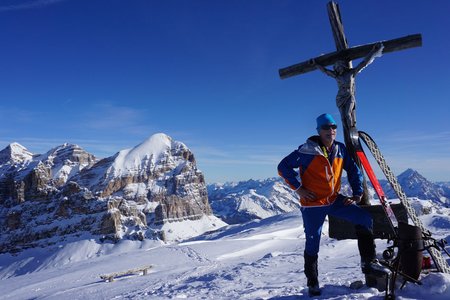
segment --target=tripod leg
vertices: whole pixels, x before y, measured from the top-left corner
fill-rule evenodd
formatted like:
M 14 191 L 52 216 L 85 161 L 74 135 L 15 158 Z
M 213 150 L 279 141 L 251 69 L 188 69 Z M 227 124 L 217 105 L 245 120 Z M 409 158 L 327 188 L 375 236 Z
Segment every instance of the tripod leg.
M 395 299 L 394 288 L 395 290 L 395 280 L 392 275 L 392 273 L 386 275 L 386 288 L 385 299 L 389 300 L 394 299 Z

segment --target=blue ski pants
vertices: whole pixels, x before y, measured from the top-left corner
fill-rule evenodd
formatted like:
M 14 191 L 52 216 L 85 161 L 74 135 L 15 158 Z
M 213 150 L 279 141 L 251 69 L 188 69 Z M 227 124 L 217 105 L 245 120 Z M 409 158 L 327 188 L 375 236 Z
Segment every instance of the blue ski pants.
M 348 221 L 356 225 L 359 225 L 372 232 L 373 223 L 371 215 L 356 204 L 344 205 L 344 201 L 345 197 L 343 195 L 339 195 L 333 204 L 328 206 L 314 207 L 302 207 L 301 210 L 302 215 L 306 241 L 305 244 L 305 251 L 308 255 L 313 256 L 317 255 L 319 251 L 320 240 L 323 224 L 327 215 L 334 216 Z

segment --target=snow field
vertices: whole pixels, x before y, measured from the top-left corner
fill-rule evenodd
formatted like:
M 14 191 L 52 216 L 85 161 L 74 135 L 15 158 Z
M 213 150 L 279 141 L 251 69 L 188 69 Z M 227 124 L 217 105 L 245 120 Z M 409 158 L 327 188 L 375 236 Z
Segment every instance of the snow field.
M 0 282 L 1 299 L 274 299 L 308 299 L 303 264 L 304 236 L 301 217 L 298 211 L 240 225 L 227 226 L 211 233 L 179 243 L 167 244 L 155 241 L 122 241 L 117 244 L 100 244 L 93 240 L 63 245 L 52 250 L 32 249 L 16 256 L 0 255 L 0 273 L 3 278 Z M 365 279 L 360 270 L 357 246 L 354 240 L 337 241 L 328 237 L 326 222 L 319 255 L 319 280 L 324 293 L 319 299 L 383 299 L 384 293 L 372 288 L 364 287 L 356 291 L 349 288 L 351 282 Z M 450 299 L 450 274 L 431 273 L 422 275 L 423 286 L 408 283 L 403 290 L 396 290 L 397 299 Z M 135 275 L 121 277 L 110 283 L 100 280 L 100 275 L 144 266 L 153 265 L 147 276 Z M 22 265 L 21 276 L 12 276 L 12 271 L 3 266 Z M 387 245 L 384 240 L 377 240 L 377 249 L 379 256 Z M 440 228 L 440 234 L 448 233 L 448 229 Z

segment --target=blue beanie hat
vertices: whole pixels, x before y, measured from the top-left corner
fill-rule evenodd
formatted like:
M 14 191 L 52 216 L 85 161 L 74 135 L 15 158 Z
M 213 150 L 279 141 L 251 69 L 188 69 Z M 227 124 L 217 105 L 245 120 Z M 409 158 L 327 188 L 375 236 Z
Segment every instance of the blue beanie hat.
M 317 126 L 317 131 L 320 131 L 321 126 L 324 125 L 332 124 L 336 125 L 336 123 L 332 116 L 329 114 L 325 113 L 316 118 Z

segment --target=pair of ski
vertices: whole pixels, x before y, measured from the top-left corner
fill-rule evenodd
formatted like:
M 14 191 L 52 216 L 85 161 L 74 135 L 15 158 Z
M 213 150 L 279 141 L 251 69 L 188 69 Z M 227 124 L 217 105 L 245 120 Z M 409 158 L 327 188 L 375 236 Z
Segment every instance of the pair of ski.
M 409 202 L 396 177 L 390 169 L 374 140 L 366 133 L 355 129 L 350 133 L 351 141 L 356 153 L 380 201 L 380 203 L 387 217 L 391 230 L 394 235 L 394 239 L 398 240 L 398 221 L 378 180 L 365 154 L 359 139 L 362 139 L 372 154 L 386 178 L 396 193 L 407 212 L 407 214 L 412 221 L 414 225 L 420 229 L 424 237 L 424 247 L 429 253 L 433 260 L 438 271 L 444 273 L 450 274 L 450 267 L 440 251 L 441 248 L 448 254 L 444 247 L 446 247 L 442 241 L 442 246 L 438 247 L 437 242 L 431 237 L 431 233 L 423 224 L 417 216 L 413 207 Z M 394 271 L 392 278 L 388 275 L 386 279 L 386 299 L 394 299 L 394 290 L 396 277 L 398 270 L 398 264 L 395 273 Z M 419 283 L 416 279 L 410 278 L 414 282 Z M 393 255 L 392 251 L 390 254 Z
M 423 224 L 416 214 L 414 209 L 408 200 L 406 195 L 403 191 L 396 177 L 390 169 L 374 140 L 366 133 L 362 131 L 351 133 L 352 143 L 355 148 L 358 157 L 369 179 L 372 184 L 379 199 L 382 207 L 388 218 L 390 226 L 395 235 L 398 223 L 394 213 L 374 172 L 363 150 L 361 143 L 359 141 L 359 137 L 363 140 L 367 147 L 370 151 L 380 167 L 386 178 L 396 193 L 406 210 L 409 217 L 415 226 L 419 227 L 426 238 L 424 240 L 425 247 L 428 251 L 434 262 L 438 271 L 444 273 L 450 274 L 450 268 L 446 260 L 436 246 L 436 241 L 431 238 L 431 233 Z

